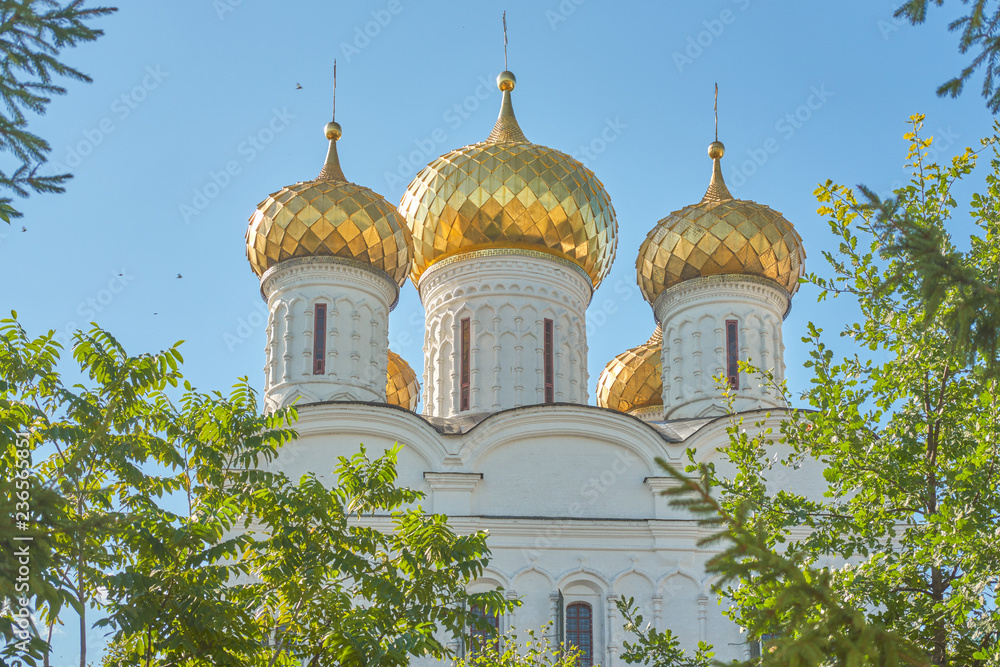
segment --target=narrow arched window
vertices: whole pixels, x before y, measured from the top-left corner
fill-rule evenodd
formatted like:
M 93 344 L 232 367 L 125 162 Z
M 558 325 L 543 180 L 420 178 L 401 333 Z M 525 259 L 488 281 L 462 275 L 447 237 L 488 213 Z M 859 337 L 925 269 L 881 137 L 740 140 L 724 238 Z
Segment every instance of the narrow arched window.
M 738 324 L 737 320 L 726 320 L 726 369 L 727 377 L 730 387 L 735 390 L 739 390 L 739 351 Z
M 324 303 L 316 303 L 314 310 L 313 362 L 313 374 L 320 375 L 325 374 L 326 338 L 327 320 L 327 305 Z
M 543 354 L 544 376 L 544 403 L 554 403 L 554 377 L 553 320 L 546 318 L 543 325 Z
M 476 624 L 470 625 L 468 655 L 482 654 L 483 652 L 492 650 L 499 654 L 500 649 L 499 628 L 499 617 L 497 613 L 489 613 L 477 605 L 471 608 L 471 613 L 479 620 L 484 621 L 490 628 L 485 628 Z
M 470 409 L 470 353 L 471 325 L 470 318 L 462 318 L 460 325 L 460 342 L 459 346 L 460 356 L 460 411 L 466 411 Z
M 593 614 L 591 605 L 584 602 L 573 602 L 566 607 L 565 632 L 567 646 L 577 647 L 579 651 L 578 667 L 593 667 Z

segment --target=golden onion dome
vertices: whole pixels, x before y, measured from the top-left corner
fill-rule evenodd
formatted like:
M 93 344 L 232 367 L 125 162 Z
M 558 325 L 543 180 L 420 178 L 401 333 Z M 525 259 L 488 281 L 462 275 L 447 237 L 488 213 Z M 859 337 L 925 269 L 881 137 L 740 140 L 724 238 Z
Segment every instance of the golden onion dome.
M 419 384 L 416 374 L 407 362 L 397 354 L 389 350 L 387 372 L 386 403 L 399 406 L 411 411 L 415 411 L 419 401 Z
M 510 94 L 516 83 L 513 73 L 505 71 L 498 76 L 498 86 L 502 92 L 502 108 L 493 130 L 485 141 L 460 148 L 439 157 L 418 173 L 402 197 L 399 208 L 414 237 L 414 262 L 411 277 L 415 285 L 430 266 L 445 258 L 469 252 L 503 249 L 533 251 L 566 259 L 583 269 L 595 288 L 612 267 L 617 239 L 617 225 L 614 209 L 603 185 L 593 172 L 568 154 L 527 141 L 514 115 Z
M 412 241 L 409 230 L 396 209 L 380 195 L 365 187 L 348 182 L 341 169 L 336 144 L 342 133 L 339 123 L 331 122 L 325 127 L 325 133 L 330 142 L 325 164 L 316 179 L 288 186 L 270 195 L 260 203 L 250 219 L 246 235 L 246 253 L 252 269 L 258 277 L 270 268 L 285 260 L 299 257 L 330 256 L 357 261 L 382 270 L 400 286 L 404 282 L 412 263 Z
M 662 396 L 662 332 L 659 323 L 652 335 L 646 343 L 619 354 L 607 364 L 599 377 L 597 385 L 597 405 L 623 412 L 634 412 L 663 405 Z
M 636 263 L 637 279 L 646 300 L 652 303 L 665 290 L 681 282 L 698 277 L 716 275 L 751 275 L 770 279 L 792 295 L 798 288 L 798 280 L 804 273 L 805 252 L 801 238 L 791 223 L 775 210 L 752 201 L 735 199 L 728 190 L 722 176 L 721 159 L 724 154 L 724 145 L 716 140 L 709 146 L 709 155 L 713 160 L 713 173 L 709 187 L 702 201 L 672 213 L 658 222 L 641 245 Z

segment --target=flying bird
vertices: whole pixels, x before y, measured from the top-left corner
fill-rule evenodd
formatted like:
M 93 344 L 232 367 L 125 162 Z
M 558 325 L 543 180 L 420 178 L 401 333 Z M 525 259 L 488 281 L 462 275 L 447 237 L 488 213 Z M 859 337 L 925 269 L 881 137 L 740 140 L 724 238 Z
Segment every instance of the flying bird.
M 27 231 L 27 230 L 25 226 L 22 226 L 22 230 L 20 231 L 25 232 Z
M 176 277 L 177 279 L 181 279 L 182 278 L 182 274 L 178 273 Z
M 302 89 L 302 88 L 301 84 L 297 83 L 296 86 L 296 88 L 297 90 Z

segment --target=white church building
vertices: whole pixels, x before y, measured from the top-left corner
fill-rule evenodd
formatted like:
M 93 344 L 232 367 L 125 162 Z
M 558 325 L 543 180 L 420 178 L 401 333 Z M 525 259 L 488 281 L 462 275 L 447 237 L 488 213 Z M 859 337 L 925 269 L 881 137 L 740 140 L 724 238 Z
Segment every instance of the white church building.
M 267 409 L 297 404 L 299 438 L 280 453 L 279 465 L 294 478 L 308 471 L 329 474 L 338 456 L 354 454 L 362 442 L 375 454 L 400 442 L 399 484 L 426 491 L 425 510 L 446 514 L 457 531 L 489 530 L 493 561 L 474 591 L 502 587 L 523 605 L 497 621 L 500 628 L 534 629 L 552 621 L 564 640 L 583 648 L 585 665 L 617 666 L 624 635 L 615 602 L 632 596 L 649 622 L 678 631 L 685 647 L 708 640 L 722 659 L 745 658 L 753 648 L 745 633 L 723 616 L 702 565 L 711 554 L 695 546 L 706 531 L 658 495 L 672 483 L 653 461 L 659 456 L 679 463 L 689 447 L 707 462 L 728 439 L 726 411 L 714 378 L 726 377 L 737 396 L 735 408 L 752 420 L 785 408 L 780 398 L 740 371 L 738 361 L 748 359 L 784 378 L 782 324 L 803 271 L 804 247 L 792 224 L 767 206 L 732 197 L 722 178 L 723 144 L 710 144 L 711 181 L 702 199 L 656 222 L 637 252 L 636 279 L 658 323 L 648 342 L 610 359 L 597 384 L 595 403 L 588 396 L 586 309 L 617 254 L 617 222 L 610 198 L 596 174 L 568 154 L 528 141 L 515 118 L 511 100 L 516 78 L 506 70 L 497 79 L 503 102 L 497 123 L 484 141 L 445 153 L 415 175 L 397 208 L 372 190 L 347 181 L 338 159 L 339 124 L 325 126 L 330 149 L 318 177 L 282 188 L 257 205 L 246 234 L 247 255 L 269 309 L 264 368 Z M 389 315 L 407 278 L 414 282 L 426 313 L 423 379 L 387 347 Z

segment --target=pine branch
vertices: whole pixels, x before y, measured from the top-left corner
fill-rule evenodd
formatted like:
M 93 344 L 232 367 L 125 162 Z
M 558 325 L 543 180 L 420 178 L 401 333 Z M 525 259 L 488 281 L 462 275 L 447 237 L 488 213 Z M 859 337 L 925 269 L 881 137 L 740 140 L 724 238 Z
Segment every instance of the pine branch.
M 996 86 L 1000 71 L 1000 7 L 992 7 L 992 0 L 963 0 L 963 4 L 971 5 L 967 14 L 950 23 L 948 27 L 950 31 L 960 33 L 959 52 L 965 54 L 971 51 L 978 51 L 969 65 L 963 68 L 960 74 L 941 85 L 936 91 L 939 96 L 957 97 L 963 90 L 965 85 L 979 69 L 986 66 L 981 93 L 992 113 L 1000 112 L 1000 87 Z M 908 19 L 912 25 L 918 25 L 926 22 L 928 6 L 932 3 L 941 7 L 945 0 L 908 0 L 895 12 L 894 17 Z
M 0 174 L 0 192 L 8 190 L 18 197 L 27 197 L 32 193 L 60 193 L 71 174 L 39 175 L 38 171 L 47 161 L 51 148 L 48 142 L 28 130 L 28 113 L 43 115 L 53 96 L 66 94 L 66 88 L 55 83 L 56 78 L 64 78 L 89 83 L 91 77 L 58 59 L 64 49 L 95 40 L 104 33 L 88 24 L 117 10 L 107 7 L 84 8 L 84 0 L 73 0 L 65 4 L 52 0 L 0 0 L 0 99 L 3 110 L 0 114 L 0 152 L 11 152 L 21 165 L 12 175 Z M 10 196 L 0 199 L 0 218 L 7 222 L 23 215 L 14 208 Z
M 774 592 L 776 603 L 773 608 L 757 610 L 748 620 L 752 622 L 749 632 L 756 638 L 780 630 L 782 634 L 768 643 L 769 653 L 765 664 L 776 666 L 825 666 L 832 657 L 837 661 L 832 664 L 930 667 L 919 650 L 867 618 L 863 611 L 850 605 L 833 590 L 829 572 L 814 569 L 804 563 L 801 556 L 786 557 L 774 551 L 768 543 L 766 531 L 755 526 L 753 505 L 745 501 L 735 512 L 728 512 L 712 495 L 712 472 L 703 463 L 698 469 L 698 478 L 692 479 L 659 457 L 657 464 L 681 484 L 664 492 L 672 506 L 682 507 L 698 516 L 699 525 L 715 528 L 716 532 L 700 541 L 698 546 L 721 545 L 722 551 L 707 561 L 706 572 L 722 575 L 715 587 L 720 588 L 733 580 Z M 759 663 L 752 661 L 741 665 L 748 667 Z

